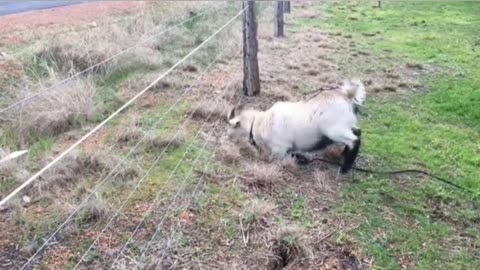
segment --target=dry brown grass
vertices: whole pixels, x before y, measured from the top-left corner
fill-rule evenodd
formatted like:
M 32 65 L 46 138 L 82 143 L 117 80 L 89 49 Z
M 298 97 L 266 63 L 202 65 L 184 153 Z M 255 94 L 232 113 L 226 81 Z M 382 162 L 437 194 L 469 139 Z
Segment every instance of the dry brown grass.
M 139 12 L 128 16 L 123 20 L 108 18 L 98 24 L 87 31 L 65 31 L 60 34 L 36 40 L 24 48 L 25 53 L 17 57 L 24 71 L 18 76 L 26 77 L 22 83 L 12 87 L 12 100 L 18 100 L 36 91 L 44 85 L 51 85 L 59 82 L 69 75 L 88 68 L 118 53 L 128 47 L 155 34 L 182 19 L 191 16 L 201 9 L 212 5 L 208 3 L 200 3 L 194 7 L 186 3 L 172 2 L 167 4 L 151 3 L 145 4 L 145 8 Z M 95 113 L 101 109 L 102 113 L 107 113 L 113 108 L 95 108 L 92 97 L 97 96 L 94 83 L 82 75 L 81 79 L 56 87 L 56 91 L 51 91 L 28 103 L 8 116 L 12 121 L 16 135 L 20 134 L 20 142 L 25 143 L 27 137 L 33 140 L 39 136 L 50 135 L 56 135 L 69 129 L 74 124 L 91 120 Z M 103 78 L 112 74 L 117 71 L 128 72 L 139 68 L 156 68 L 161 66 L 165 58 L 171 55 L 171 51 L 163 55 L 151 47 L 159 40 L 152 40 L 107 63 L 94 68 L 84 75 L 88 75 Z M 185 41 L 174 49 L 178 50 L 193 46 L 190 35 L 183 35 Z M 178 38 L 177 30 L 166 33 L 173 38 Z M 188 31 L 187 27 L 178 27 L 179 31 Z M 8 79 L 7 84 L 19 83 Z M 178 56 L 174 56 L 172 60 L 177 61 Z M 192 64 L 188 70 L 193 71 Z M 160 10 L 163 16 L 158 16 Z M 97 105 L 102 105 L 101 100 Z
M 271 87 L 269 88 L 265 88 L 264 91 L 265 95 L 275 101 L 289 101 L 294 100 L 294 96 L 291 93 L 291 92 L 281 87 Z
M 303 230 L 299 227 L 295 225 L 289 225 L 287 226 L 281 226 L 278 230 L 277 234 L 272 241 L 272 245 L 271 245 L 274 256 L 273 260 L 271 261 L 271 265 L 272 269 L 283 269 L 289 265 L 294 264 L 296 261 L 301 260 L 308 259 L 310 252 L 307 246 Z
M 192 105 L 188 113 L 191 114 L 193 119 L 201 120 L 205 120 L 208 118 L 209 121 L 213 121 L 218 119 L 222 119 L 226 120 L 227 118 L 228 110 L 225 109 L 231 107 L 227 102 L 223 100 L 219 102 L 208 100 L 199 104 L 197 103 Z
M 91 225 L 104 220 L 108 219 L 111 215 L 112 210 L 105 200 L 104 200 L 96 193 L 79 212 L 76 219 L 77 224 L 84 225 Z
M 111 174 L 115 176 L 115 179 L 121 182 L 126 182 L 131 180 L 139 176 L 141 169 L 132 162 L 130 161 L 124 161 L 120 167 L 116 169 L 114 174 Z M 116 163 L 117 163 L 121 162 L 118 159 Z
M 12 159 L 10 160 L 4 161 L 0 163 L 0 179 L 3 179 L 3 177 L 6 177 L 13 174 L 15 172 L 17 165 L 17 159 Z M 6 149 L 4 149 L 0 147 L 0 160 L 6 157 L 10 154 L 10 151 Z
M 35 181 L 27 189 L 27 193 L 32 195 L 39 196 L 53 192 L 58 188 L 70 187 L 81 181 L 93 176 L 99 176 L 114 166 L 115 162 L 112 158 L 100 153 L 93 155 L 88 154 L 77 151 L 74 151 L 66 156 L 63 160 L 47 171 Z M 48 159 L 43 163 L 49 163 Z
M 245 163 L 243 170 L 243 174 L 242 178 L 247 186 L 253 188 L 267 189 L 271 189 L 278 185 L 283 183 L 283 175 L 278 165 L 274 164 L 252 163 Z
M 240 215 L 244 226 L 248 226 L 259 225 L 264 227 L 269 224 L 269 220 L 273 215 L 273 211 L 275 210 L 276 206 L 272 203 L 262 199 L 255 198 L 248 201 L 244 203 L 242 211 Z
M 243 158 L 243 157 L 239 148 L 233 143 L 227 140 L 226 140 L 221 141 L 221 142 L 217 152 L 221 160 L 230 165 L 234 164 L 238 164 Z
M 82 71 L 94 65 L 103 61 L 107 58 L 107 53 L 96 50 L 86 51 L 75 50 L 72 45 L 57 45 L 47 46 L 34 54 L 32 61 L 39 63 L 47 63 L 57 71 L 66 74 L 72 74 L 76 72 Z M 87 73 L 94 74 L 105 74 L 108 66 L 106 63 L 93 68 Z
M 331 182 L 330 184 L 329 182 L 330 176 L 324 171 L 323 171 L 316 169 L 315 169 L 313 173 L 313 177 L 317 185 L 322 192 L 329 193 L 334 193 Z
M 16 133 L 19 139 L 25 139 L 31 136 L 35 136 L 56 135 L 69 129 L 74 125 L 84 121 L 90 120 L 94 115 L 95 110 L 94 101 L 96 90 L 93 81 L 86 79 L 72 81 L 63 85 L 62 88 L 55 91 L 48 92 L 32 101 L 26 103 L 14 112 L 12 116 L 15 120 L 13 124 Z
M 145 144 L 148 150 L 152 150 L 159 151 L 163 151 L 164 148 L 168 146 L 168 150 L 172 150 L 177 148 L 184 144 L 186 140 L 187 136 L 187 132 L 184 130 L 180 130 L 178 134 L 174 133 L 161 134 L 157 134 L 149 135 L 146 139 Z
M 298 168 L 298 164 L 297 160 L 293 157 L 292 156 L 288 156 L 286 157 L 280 161 L 280 165 L 286 170 L 292 172 L 297 170 Z
M 128 143 L 130 142 L 139 140 L 144 134 L 144 133 L 141 128 L 140 128 L 136 126 L 129 126 L 127 127 L 122 129 L 122 131 L 118 134 L 117 141 L 121 143 Z

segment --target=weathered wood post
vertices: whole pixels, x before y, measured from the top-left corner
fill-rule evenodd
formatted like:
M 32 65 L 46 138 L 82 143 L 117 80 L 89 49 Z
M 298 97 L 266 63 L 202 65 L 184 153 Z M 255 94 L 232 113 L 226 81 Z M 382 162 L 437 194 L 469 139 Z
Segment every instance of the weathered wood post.
M 378 0 L 378 8 L 381 8 L 381 0 Z
M 257 27 L 258 27 L 256 18 L 255 9 L 255 1 L 249 0 L 244 0 L 241 7 L 246 8 L 243 15 L 243 47 L 244 65 L 244 69 L 243 90 L 245 95 L 250 96 L 258 95 L 260 92 L 260 84 L 258 60 L 257 56 L 258 52 Z
M 283 17 L 284 11 L 283 7 L 284 1 L 275 1 L 274 4 L 274 36 L 277 37 L 283 37 L 284 35 L 284 22 Z
M 284 13 L 286 13 L 290 14 L 291 10 L 291 1 L 284 1 L 283 5 L 284 11 Z

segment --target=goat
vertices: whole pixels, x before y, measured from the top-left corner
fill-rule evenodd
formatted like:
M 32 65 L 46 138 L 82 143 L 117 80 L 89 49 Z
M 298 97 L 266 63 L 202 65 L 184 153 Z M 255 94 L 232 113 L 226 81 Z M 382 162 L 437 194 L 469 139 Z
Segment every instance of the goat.
M 344 81 L 343 85 L 339 90 L 325 91 L 306 101 L 296 102 L 278 102 L 265 112 L 252 109 L 234 108 L 229 115 L 227 134 L 230 139 L 248 138 L 252 144 L 262 151 L 269 151 L 270 160 L 284 158 L 288 155 L 292 155 L 298 158 L 306 158 L 300 153 L 320 150 L 334 143 L 346 144 L 342 154 L 344 160 L 340 170 L 342 174 L 347 173 L 352 167 L 358 154 L 361 142 L 361 130 L 357 127 L 359 110 L 365 99 L 366 94 L 364 84 L 359 80 Z

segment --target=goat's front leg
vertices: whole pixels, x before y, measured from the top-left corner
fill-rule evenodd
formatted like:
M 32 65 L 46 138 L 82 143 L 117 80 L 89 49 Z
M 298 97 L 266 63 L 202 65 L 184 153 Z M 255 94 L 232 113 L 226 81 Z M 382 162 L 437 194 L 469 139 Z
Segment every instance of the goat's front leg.
M 270 157 L 270 161 L 277 160 L 281 160 L 287 156 L 287 149 L 284 147 L 277 145 L 271 147 Z

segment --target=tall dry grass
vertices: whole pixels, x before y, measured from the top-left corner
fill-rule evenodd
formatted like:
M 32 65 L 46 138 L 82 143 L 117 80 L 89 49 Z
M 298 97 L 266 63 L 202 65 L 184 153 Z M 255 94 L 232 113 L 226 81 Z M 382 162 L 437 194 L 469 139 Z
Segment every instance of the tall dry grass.
M 96 87 L 91 79 L 83 79 L 73 80 L 61 86 L 61 89 L 57 89 L 40 96 L 33 101 L 25 103 L 14 111 L 10 116 L 15 120 L 11 123 L 19 139 L 25 140 L 30 137 L 34 136 L 36 137 L 48 135 L 57 135 L 67 130 L 73 125 L 91 120 L 95 112 L 94 98 L 96 93 Z

